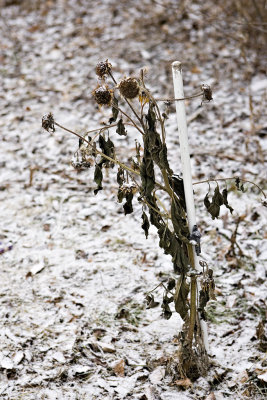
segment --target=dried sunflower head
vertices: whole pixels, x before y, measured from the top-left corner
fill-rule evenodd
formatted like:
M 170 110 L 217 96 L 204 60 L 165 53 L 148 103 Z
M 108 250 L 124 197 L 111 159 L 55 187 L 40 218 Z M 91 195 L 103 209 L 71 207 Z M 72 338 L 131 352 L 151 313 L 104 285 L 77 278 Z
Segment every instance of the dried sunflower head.
M 43 128 L 49 132 L 55 132 L 55 128 L 54 123 L 55 123 L 54 118 L 52 113 L 50 113 L 48 114 L 43 116 L 42 119 L 42 128 Z
M 106 86 L 98 86 L 92 93 L 93 96 L 98 105 L 110 105 L 112 100 L 113 95 L 113 91 Z
M 112 65 L 108 62 L 108 58 L 107 60 L 103 62 L 104 61 L 99 62 L 96 66 L 95 71 L 98 77 L 103 78 L 111 71 L 112 67 Z
M 139 82 L 134 78 L 130 77 L 122 80 L 121 81 L 118 86 L 120 92 L 122 96 L 127 97 L 125 98 L 132 99 L 139 95 L 140 87 Z

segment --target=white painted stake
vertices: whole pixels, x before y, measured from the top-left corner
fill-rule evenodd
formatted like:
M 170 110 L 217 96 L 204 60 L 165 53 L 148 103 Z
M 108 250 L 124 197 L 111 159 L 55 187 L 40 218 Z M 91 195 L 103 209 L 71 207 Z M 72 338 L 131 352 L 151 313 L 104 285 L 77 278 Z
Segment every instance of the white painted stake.
M 187 125 L 185 107 L 184 101 L 176 101 L 176 110 L 181 157 L 183 180 L 185 196 L 187 214 L 190 234 L 192 234 L 193 226 L 196 225 L 195 204 L 194 206 L 193 190 L 191 169 L 188 139 Z M 172 63 L 173 82 L 175 98 L 184 98 L 182 72 L 182 64 L 178 60 Z M 202 331 L 204 344 L 207 352 L 209 351 L 207 332 L 207 326 L 205 321 L 201 319 L 201 329 Z M 195 267 L 198 272 L 200 269 L 199 260 L 195 250 L 195 246 L 193 246 Z
M 192 234 L 192 230 L 194 225 L 196 225 L 196 219 L 194 202 L 191 170 L 189 149 L 186 117 L 185 106 L 184 101 L 176 101 L 176 111 L 179 137 L 181 158 L 184 188 L 187 214 L 190 234 Z M 175 98 L 184 98 L 182 71 L 182 65 L 179 61 L 172 62 L 173 81 Z M 194 254 L 195 268 L 199 271 L 199 262 L 194 247 Z

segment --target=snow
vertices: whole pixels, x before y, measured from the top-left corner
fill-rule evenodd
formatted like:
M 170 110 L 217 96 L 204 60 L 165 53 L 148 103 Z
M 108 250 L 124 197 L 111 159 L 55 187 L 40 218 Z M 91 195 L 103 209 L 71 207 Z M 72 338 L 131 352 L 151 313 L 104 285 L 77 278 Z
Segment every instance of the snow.
M 136 399 L 161 400 L 207 398 L 213 393 L 216 400 L 227 398 L 242 399 L 251 379 L 255 384 L 254 400 L 264 398 L 264 391 L 256 379 L 266 380 L 266 362 L 255 331 L 258 323 L 265 318 L 266 284 L 266 210 L 261 203 L 263 197 L 255 187 L 245 183 L 246 194 L 230 191 L 229 202 L 235 210 L 233 217 L 223 208 L 220 220 L 212 221 L 203 207 L 203 198 L 209 189 L 207 184 L 194 186 L 198 223 L 202 232 L 202 258 L 214 269 L 217 299 L 208 306 L 208 328 L 212 366 L 207 377 L 201 379 L 184 391 L 173 385 L 165 371 L 167 361 L 177 350 L 177 336 L 183 322 L 175 313 L 169 321 L 162 319 L 160 307 L 146 310 L 145 294 L 173 274 L 171 260 L 159 248 L 156 232 L 152 227 L 147 241 L 141 228 L 141 208 L 134 202 L 134 213 L 125 217 L 116 199 L 115 171 L 104 177 L 104 190 L 94 196 L 93 169 L 78 173 L 71 165 L 72 156 L 78 147 L 77 139 L 58 129 L 52 136 L 41 129 L 41 116 L 51 111 L 58 123 L 81 133 L 99 126 L 110 117 L 109 111 L 97 109 L 90 95 L 97 83 L 93 73 L 97 61 L 108 59 L 112 63 L 116 77 L 137 73 L 142 66 L 148 65 L 147 86 L 159 97 L 172 97 L 171 62 L 178 58 L 183 62 L 185 94 L 196 93 L 204 82 L 213 86 L 214 101 L 200 106 L 201 99 L 186 102 L 189 129 L 193 182 L 204 180 L 212 176 L 228 177 L 237 175 L 263 186 L 266 179 L 266 138 L 256 133 L 266 125 L 265 114 L 266 78 L 256 67 L 250 80 L 248 76 L 249 63 L 242 62 L 236 42 L 218 39 L 214 25 L 205 26 L 198 13 L 200 5 L 192 4 L 188 18 L 181 18 L 173 10 L 162 8 L 159 2 L 141 1 L 117 2 L 113 0 L 97 1 L 90 8 L 87 1 L 69 1 L 41 2 L 35 7 L 31 1 L 1 8 L 0 76 L 2 91 L 0 95 L 1 157 L 0 163 L 2 216 L 0 234 L 1 252 L 0 333 L 0 393 L 3 399 Z M 174 107 L 167 122 L 167 141 L 172 169 L 179 174 L 180 162 Z M 114 137 L 121 158 L 126 159 L 137 135 L 129 128 L 127 139 Z M 245 215 L 238 228 L 237 242 L 244 254 L 225 257 L 231 245 L 230 238 L 235 229 L 238 215 Z M 114 375 L 113 366 L 124 359 L 124 377 Z M 155 292 L 155 299 L 161 301 L 162 291 L 159 287 Z M 199 31 L 191 29 L 192 21 L 199 21 Z M 253 117 L 249 105 L 250 91 L 253 103 Z M 234 186 L 229 180 L 227 186 L 229 190 Z M 161 17 L 168 21 L 161 25 Z

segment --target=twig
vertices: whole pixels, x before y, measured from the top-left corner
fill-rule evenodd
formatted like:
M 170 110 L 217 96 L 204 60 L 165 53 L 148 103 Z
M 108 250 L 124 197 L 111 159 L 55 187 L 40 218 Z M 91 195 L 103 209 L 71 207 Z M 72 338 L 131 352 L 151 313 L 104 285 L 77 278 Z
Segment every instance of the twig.
M 95 148 L 92 144 L 92 143 L 76 132 L 73 131 L 61 125 L 54 121 L 54 125 L 55 125 L 64 130 L 76 136 L 85 142 L 91 147 L 95 150 L 94 151 L 109 161 L 118 165 L 122 168 L 136 175 L 139 175 L 140 177 L 140 172 L 131 168 L 124 164 L 119 161 L 120 160 L 114 159 L 106 155 L 99 150 Z M 154 183 L 159 187 L 159 188 L 168 193 L 168 191 L 164 186 L 157 182 Z
M 154 100 L 159 101 L 170 102 L 179 101 L 183 101 L 188 99 L 192 99 L 198 97 L 203 96 L 204 91 L 202 91 L 196 94 L 191 96 L 187 96 L 182 98 L 177 98 L 165 99 L 167 98 L 163 99 L 164 98 L 157 99 L 157 98 Z
M 93 148 L 95 152 L 102 156 L 104 158 L 113 163 L 119 164 L 118 165 L 122 168 L 129 171 L 129 172 L 139 175 L 141 174 L 137 171 L 136 171 L 117 160 L 110 157 L 106 155 L 99 150 L 93 147 L 93 146 L 89 141 L 79 134 L 69 129 L 64 127 L 56 122 L 53 124 L 64 130 L 76 136 L 88 144 L 89 146 Z
M 206 180 L 193 183 L 193 185 L 196 185 L 205 183 L 221 181 L 233 180 L 240 179 L 240 181 L 247 183 L 249 183 L 257 187 L 266 199 L 266 197 L 265 192 L 255 183 L 251 181 L 243 179 L 236 177 L 230 177 L 226 178 L 220 178 L 208 179 Z

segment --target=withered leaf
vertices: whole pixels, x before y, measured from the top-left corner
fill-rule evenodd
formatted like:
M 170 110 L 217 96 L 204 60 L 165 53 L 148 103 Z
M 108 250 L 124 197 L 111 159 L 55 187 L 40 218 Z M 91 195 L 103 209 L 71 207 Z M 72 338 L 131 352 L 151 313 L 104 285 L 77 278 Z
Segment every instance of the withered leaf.
M 219 186 L 217 185 L 214 191 L 214 192 L 211 203 L 210 202 L 207 196 L 209 195 L 207 195 L 205 196 L 204 203 L 209 213 L 211 214 L 212 218 L 213 219 L 218 218 L 220 213 L 220 206 L 224 204 L 224 198 L 222 194 L 220 193 Z
M 99 137 L 99 145 L 103 153 L 107 156 L 113 159 L 114 159 L 115 153 L 115 149 L 114 144 L 109 137 L 108 137 L 107 141 L 101 134 Z M 103 157 L 100 162 L 99 164 L 103 165 L 104 164 L 107 166 L 113 167 L 114 165 L 114 163 L 112 163 L 105 158 Z
M 170 292 L 175 286 L 175 282 L 176 283 L 175 279 L 169 278 L 167 286 L 167 288 Z
M 178 237 L 178 238 L 186 243 L 188 243 L 189 230 L 186 223 L 185 219 L 182 217 L 184 216 L 184 212 L 180 204 L 180 203 L 177 199 L 173 199 L 171 205 L 171 218 L 175 233 Z
M 189 286 L 186 281 L 185 275 L 181 275 L 177 284 L 177 287 L 175 295 L 175 301 L 174 299 L 175 305 L 175 310 L 180 314 L 181 318 L 185 320 L 185 319 L 187 315 L 188 311 L 187 299 L 189 291 Z
M 125 195 L 126 201 L 124 205 L 123 206 L 125 215 L 129 214 L 133 212 L 132 201 L 133 197 L 133 193 L 132 191 L 128 191 Z
M 118 182 L 119 186 L 122 186 L 125 180 L 124 175 L 124 170 L 120 167 L 119 167 L 117 175 L 117 184 Z
M 173 297 L 168 297 L 166 293 L 163 298 L 163 301 L 161 307 L 163 311 L 163 313 L 162 314 L 165 319 L 169 319 L 172 315 L 172 313 L 170 309 L 169 304 L 170 303 L 173 301 Z
M 207 193 L 204 199 L 204 204 L 207 210 L 209 209 L 211 203 L 210 202 L 209 197 L 209 193 Z
M 117 195 L 117 196 L 119 203 L 121 203 L 125 195 L 125 194 L 122 188 L 119 188 Z
M 202 319 L 205 320 L 206 320 L 206 315 L 205 308 L 207 304 L 210 299 L 209 294 L 209 292 L 210 291 L 201 289 L 199 293 L 199 307 L 198 309 L 200 313 Z
M 150 226 L 148 218 L 146 213 L 144 211 L 142 214 L 142 218 L 143 222 L 141 226 L 145 233 L 146 239 L 148 236 L 149 230 L 149 226 Z
M 182 207 L 185 211 L 186 209 L 185 197 L 184 188 L 183 179 L 178 176 L 174 175 L 169 179 L 169 181 L 170 185 L 175 193 L 178 197 Z
M 151 199 L 152 195 L 151 194 L 154 188 L 155 184 L 155 179 L 153 161 L 149 152 L 145 150 L 140 169 L 140 173 L 142 184 L 142 190 L 143 194 L 148 198 L 146 199 Z
M 109 120 L 109 122 L 110 124 L 116 121 L 119 113 L 118 106 L 118 102 L 117 98 L 113 95 L 113 101 L 112 112 L 112 116 Z
M 124 377 L 125 373 L 125 362 L 122 358 L 121 360 L 117 362 L 113 368 L 113 370 L 116 376 L 123 377 Z
M 119 135 L 124 136 L 128 135 L 127 134 L 127 130 L 126 132 L 125 126 L 123 122 L 122 117 L 118 122 L 116 131 Z
M 152 294 L 148 294 L 146 297 L 147 305 L 147 309 L 154 308 L 158 306 L 159 304 L 159 302 L 157 302 L 154 300 L 154 296 Z
M 170 167 L 169 164 L 167 156 L 167 148 L 166 144 L 162 144 L 159 153 L 159 165 L 162 170 L 166 170 L 169 176 L 173 174 L 173 172 Z
M 223 201 L 224 205 L 230 210 L 231 214 L 233 213 L 234 209 L 229 205 L 227 197 L 228 196 L 228 192 L 226 188 L 222 190 Z
M 97 164 L 95 166 L 94 176 L 94 180 L 97 185 L 99 186 L 94 191 L 95 196 L 98 192 L 99 191 L 103 189 L 102 186 L 102 182 L 103 176 L 101 167 Z

